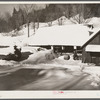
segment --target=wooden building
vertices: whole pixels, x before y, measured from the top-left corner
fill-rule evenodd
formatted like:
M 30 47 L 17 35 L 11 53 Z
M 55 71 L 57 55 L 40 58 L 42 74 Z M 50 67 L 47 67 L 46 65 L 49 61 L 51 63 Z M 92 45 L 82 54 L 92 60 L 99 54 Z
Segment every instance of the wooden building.
M 85 63 L 96 63 L 94 64 L 99 65 L 100 63 L 100 30 L 96 29 L 98 30 L 94 30 L 96 31 L 92 34 L 91 34 L 89 38 L 86 42 L 87 43 L 83 43 L 85 44 L 82 46 L 82 62 Z
M 66 25 L 56 26 L 46 27 L 40 28 L 37 30 L 35 35 L 34 36 L 29 38 L 29 45 L 32 46 L 39 46 L 46 47 L 50 48 L 50 47 L 56 50 L 57 49 L 59 49 L 59 51 L 64 52 L 72 52 L 74 51 L 74 47 L 76 47 L 76 49 L 80 49 L 80 48 L 87 40 L 89 36 L 88 27 L 83 25 L 77 24 L 75 25 Z

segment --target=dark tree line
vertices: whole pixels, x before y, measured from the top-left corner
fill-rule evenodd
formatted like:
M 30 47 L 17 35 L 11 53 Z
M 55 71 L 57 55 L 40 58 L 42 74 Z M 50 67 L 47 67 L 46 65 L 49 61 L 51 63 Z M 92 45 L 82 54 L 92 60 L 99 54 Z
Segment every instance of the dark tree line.
M 19 10 L 16 10 L 16 8 L 13 9 L 13 12 L 11 16 L 9 13 L 4 14 L 6 15 L 4 16 L 6 17 L 0 16 L 0 32 L 8 32 L 12 30 L 20 30 L 20 26 L 27 23 L 28 26 L 30 22 L 52 22 L 52 21 L 57 19 L 62 16 L 66 16 L 69 19 L 74 16 L 78 14 L 79 14 L 79 18 L 78 19 L 74 19 L 79 23 L 81 23 L 81 17 L 83 17 L 85 19 L 92 17 L 100 17 L 100 5 L 98 4 L 48 4 L 50 5 L 45 5 L 47 6 L 43 9 L 34 9 L 34 7 L 29 11 L 28 12 L 29 8 L 25 9 L 23 7 L 19 7 Z

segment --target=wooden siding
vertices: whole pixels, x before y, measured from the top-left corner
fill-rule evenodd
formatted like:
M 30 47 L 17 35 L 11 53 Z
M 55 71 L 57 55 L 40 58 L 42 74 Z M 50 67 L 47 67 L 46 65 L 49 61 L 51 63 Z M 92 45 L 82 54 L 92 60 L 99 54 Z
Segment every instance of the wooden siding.
M 88 44 L 95 44 L 93 45 L 97 44 L 95 45 L 100 45 L 100 33 Z
M 99 53 L 95 52 L 87 52 L 85 51 L 86 45 L 82 50 L 82 62 L 85 63 L 95 63 L 97 66 L 100 62 L 100 51 Z M 92 45 L 100 45 L 100 32 L 94 39 L 90 41 L 91 42 L 87 44 L 90 45 L 88 44 Z
M 91 63 L 92 62 L 90 53 L 89 52 L 85 52 L 85 48 L 83 48 L 82 55 L 82 63 Z

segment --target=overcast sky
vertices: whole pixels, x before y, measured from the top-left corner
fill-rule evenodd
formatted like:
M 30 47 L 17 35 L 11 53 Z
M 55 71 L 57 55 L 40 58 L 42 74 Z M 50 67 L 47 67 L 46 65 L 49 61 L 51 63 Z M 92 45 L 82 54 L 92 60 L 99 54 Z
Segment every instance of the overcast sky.
M 12 14 L 14 6 L 16 8 L 18 8 L 17 5 L 13 4 L 0 4 L 0 15 L 3 14 L 5 14 L 5 12 L 10 12 L 8 13 Z
M 18 8 L 18 4 L 0 4 L 0 15 L 3 14 L 4 16 L 5 12 L 10 12 L 8 13 L 12 14 L 14 6 L 18 11 L 19 6 Z M 41 9 L 45 7 L 45 4 L 38 4 L 38 5 Z

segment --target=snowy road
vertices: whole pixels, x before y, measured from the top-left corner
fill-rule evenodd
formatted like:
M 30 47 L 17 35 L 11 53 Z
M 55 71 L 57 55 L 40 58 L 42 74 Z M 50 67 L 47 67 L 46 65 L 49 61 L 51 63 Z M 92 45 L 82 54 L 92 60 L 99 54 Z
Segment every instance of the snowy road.
M 83 72 L 77 71 L 77 72 L 69 70 L 70 69 L 64 68 L 59 68 L 43 69 L 36 69 L 19 68 L 21 69 L 12 70 L 12 72 L 9 72 L 5 74 L 4 72 L 4 74 L 0 74 L 0 90 L 98 90 L 99 88 L 99 86 L 94 86 L 91 84 L 93 81 L 92 79 L 91 81 L 89 77 L 92 75 Z
M 26 52 L 28 50 L 22 52 L 24 52 L 22 57 L 26 59 L 26 60 L 19 62 L 12 61 L 0 60 L 0 90 L 99 90 L 100 88 L 100 68 L 95 66 L 87 66 L 84 64 L 82 64 L 80 60 L 78 60 L 74 61 L 74 60 L 70 58 L 70 60 L 64 60 L 63 57 L 56 58 L 54 57 L 55 55 L 50 51 L 44 51 L 34 54 L 30 54 Z M 29 57 L 28 58 L 28 59 L 25 58 Z

